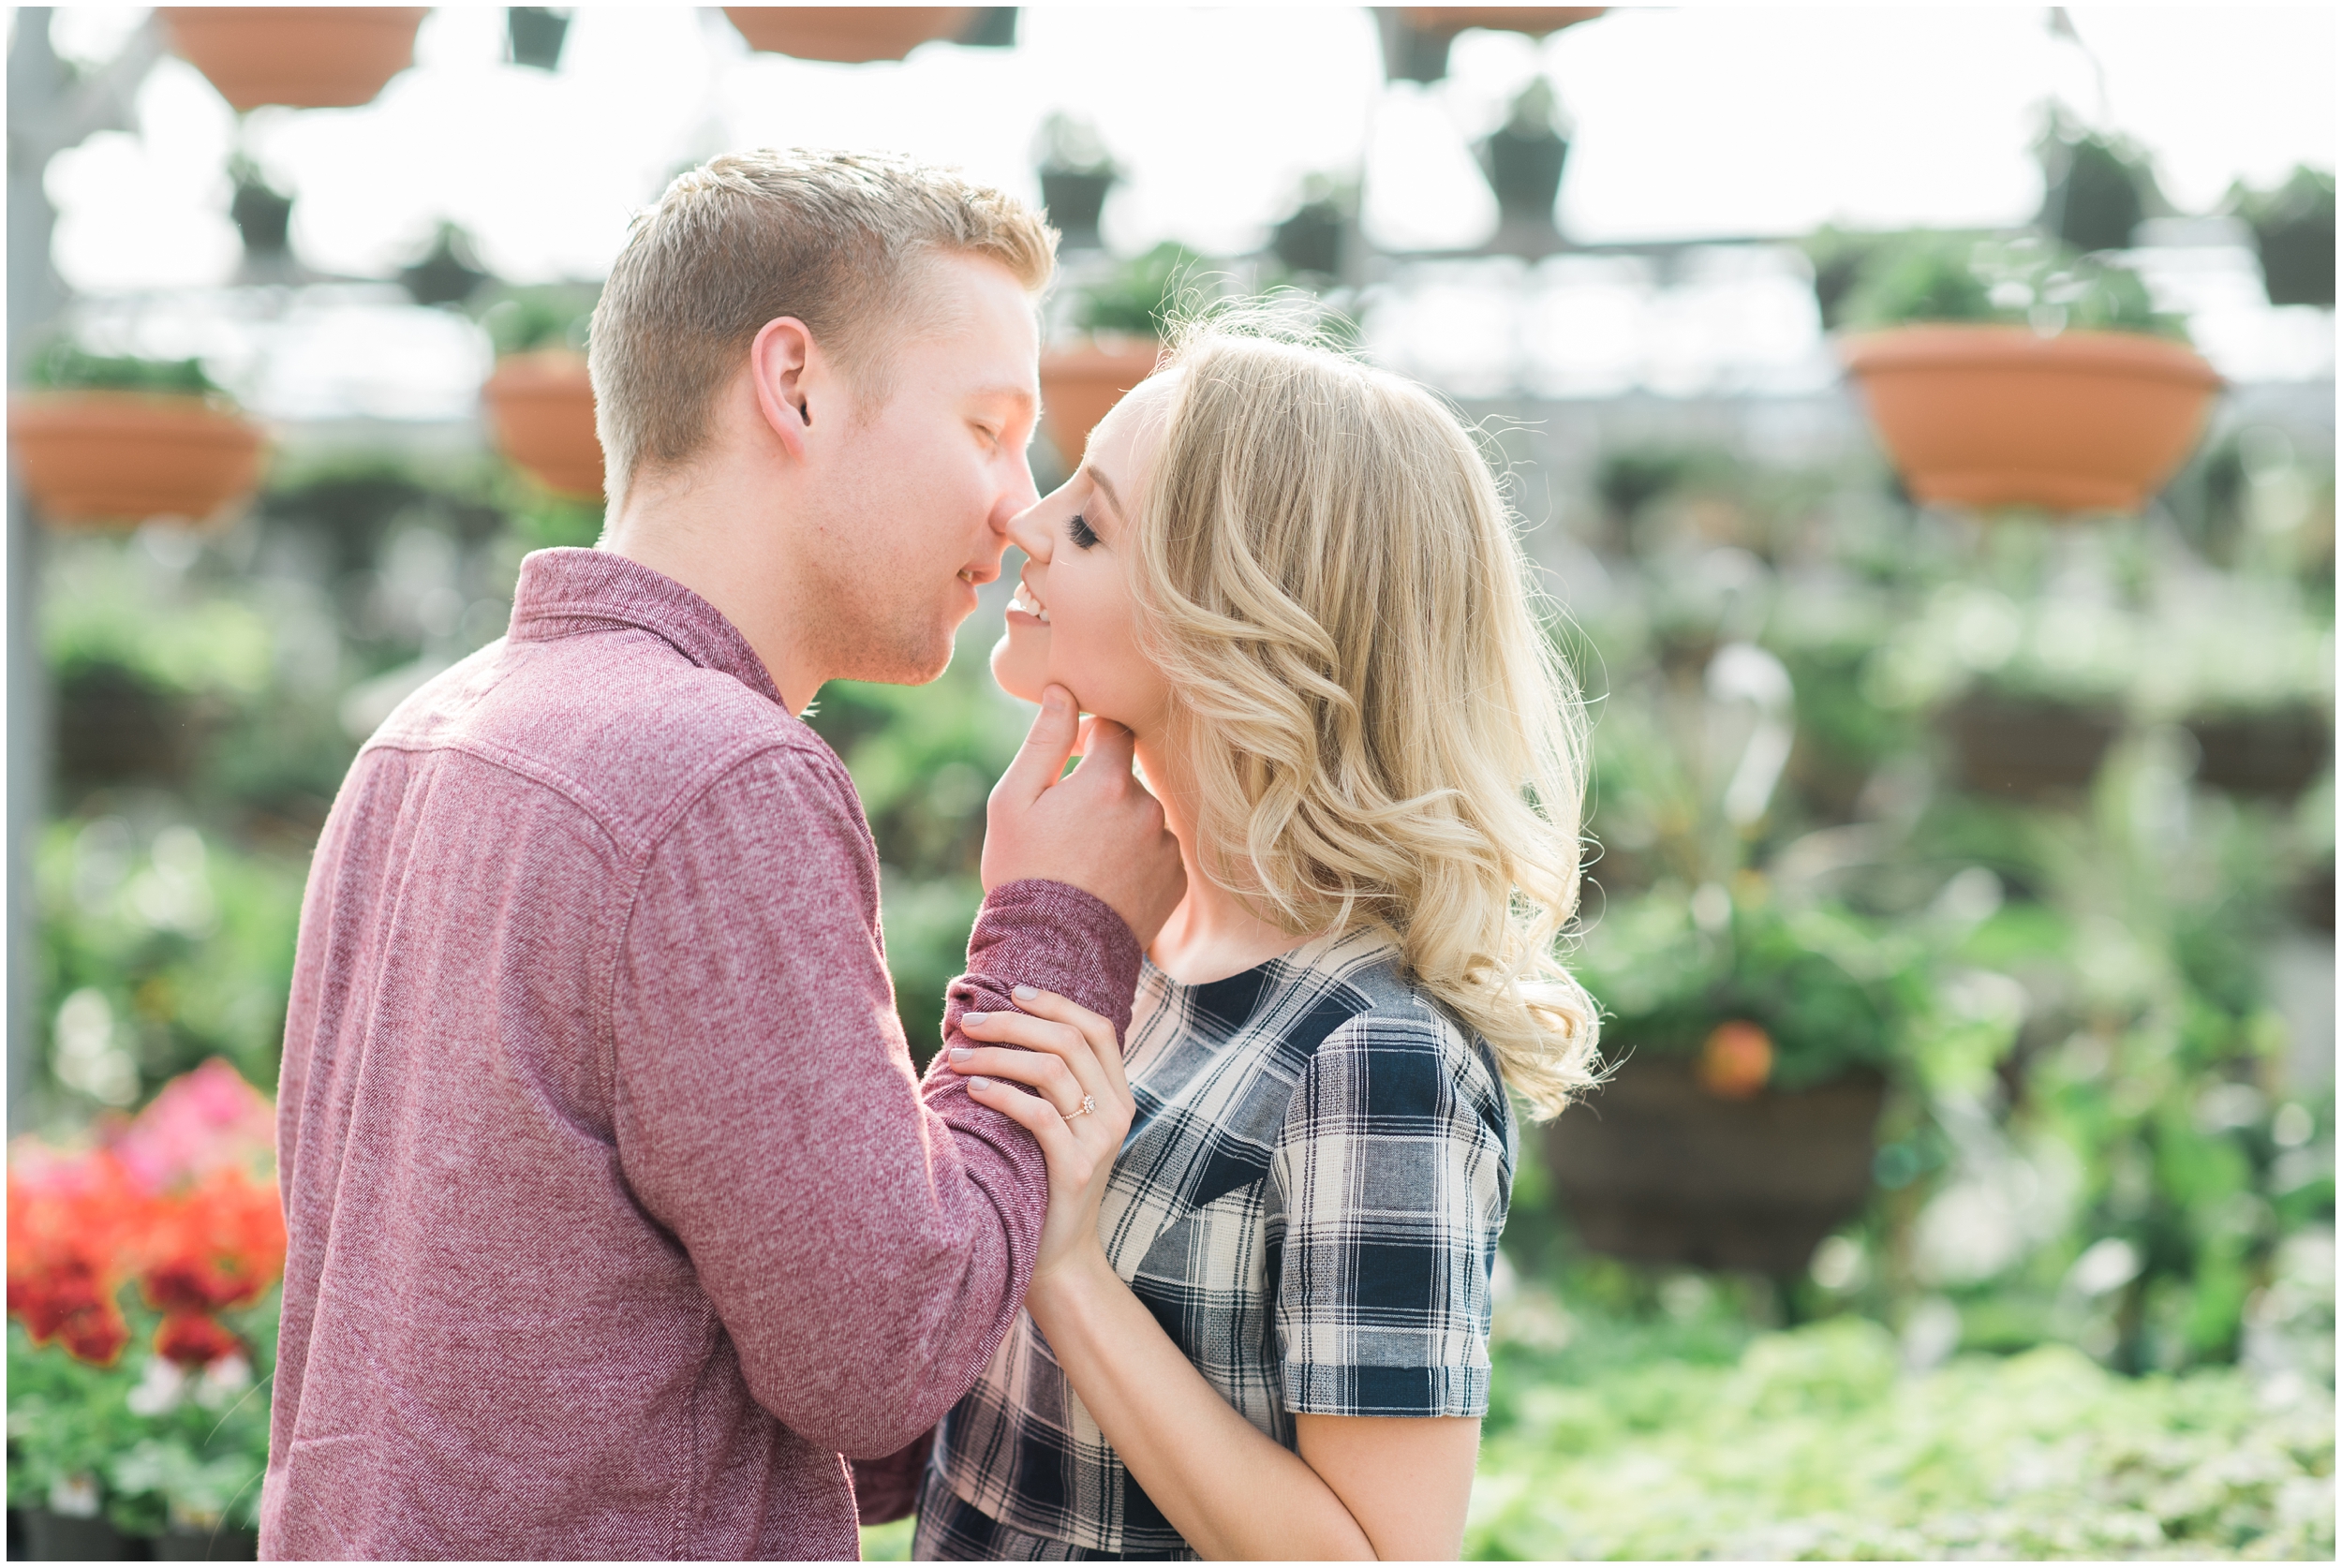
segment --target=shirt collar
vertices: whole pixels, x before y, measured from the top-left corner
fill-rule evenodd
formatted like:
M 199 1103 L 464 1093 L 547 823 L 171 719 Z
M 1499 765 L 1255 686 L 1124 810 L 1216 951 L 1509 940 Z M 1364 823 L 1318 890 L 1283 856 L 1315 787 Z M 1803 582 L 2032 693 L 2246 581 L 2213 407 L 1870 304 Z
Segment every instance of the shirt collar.
M 786 705 L 766 668 L 746 638 L 716 607 L 683 584 L 630 558 L 604 550 L 563 547 L 533 551 L 521 563 L 509 636 L 512 641 L 541 641 L 616 625 L 636 627 L 658 634 L 695 665 L 730 674 L 781 707 Z

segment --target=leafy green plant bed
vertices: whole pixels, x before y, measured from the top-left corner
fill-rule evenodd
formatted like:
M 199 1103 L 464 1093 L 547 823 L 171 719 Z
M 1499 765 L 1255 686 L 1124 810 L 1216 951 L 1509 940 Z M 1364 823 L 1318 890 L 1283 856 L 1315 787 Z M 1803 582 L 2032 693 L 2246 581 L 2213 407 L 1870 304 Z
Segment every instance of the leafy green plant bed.
M 1757 1335 L 1730 1364 L 1513 1350 L 1500 1356 L 1497 1383 L 1511 1384 L 1483 1451 L 1464 1553 L 1474 1559 L 2330 1558 L 2335 1550 L 2334 1413 L 2331 1391 L 2316 1388 L 2266 1404 L 2245 1375 L 2227 1369 L 2131 1380 L 2108 1372 L 2070 1347 L 2051 1344 L 2010 1358 L 1964 1357 L 1922 1375 L 1905 1373 L 1894 1337 L 1873 1322 L 1846 1316 L 1789 1332 Z

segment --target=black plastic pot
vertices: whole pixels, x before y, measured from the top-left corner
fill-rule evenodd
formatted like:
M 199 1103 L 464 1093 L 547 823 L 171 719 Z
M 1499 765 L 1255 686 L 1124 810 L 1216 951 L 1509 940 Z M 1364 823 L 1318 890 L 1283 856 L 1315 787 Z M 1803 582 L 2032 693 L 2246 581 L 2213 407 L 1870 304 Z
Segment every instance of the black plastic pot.
M 507 7 L 508 47 L 511 60 L 517 65 L 551 71 L 556 70 L 571 17 L 569 10 L 529 7 Z
M 2313 190 L 2300 185 L 2289 187 L 2290 200 L 2281 200 L 2253 219 L 2252 228 L 2270 303 L 2277 305 L 2299 304 L 2334 307 L 2336 297 L 2336 216 L 2330 179 L 2323 189 Z
M 170 1530 L 151 1543 L 151 1559 L 157 1561 L 254 1561 L 258 1556 L 258 1531 L 223 1529 L 208 1532 Z
M 238 229 L 246 255 L 255 258 L 279 258 L 289 251 L 289 218 L 294 199 L 278 192 L 255 178 L 238 181 L 230 203 L 230 214 Z
M 111 664 L 92 664 L 70 670 L 60 679 L 54 703 L 55 766 L 59 779 L 70 788 L 125 783 L 180 784 L 190 777 L 219 717 L 211 706 L 195 698 L 156 688 L 130 672 Z
M 2197 717 L 2185 725 L 2201 751 L 2196 776 L 2200 782 L 2232 793 L 2279 799 L 2294 799 L 2324 772 L 2333 757 L 2333 735 L 2325 714 L 2305 704 L 2273 711 Z
M 1098 248 L 1102 243 L 1098 229 L 1104 201 L 1117 177 L 1112 172 L 1062 170 L 1043 170 L 1039 175 L 1047 220 L 1060 230 L 1063 244 L 1069 248 Z
M 145 1556 L 145 1543 L 124 1535 L 102 1516 L 85 1518 L 67 1516 L 43 1508 L 22 1509 L 23 1561 L 134 1561 Z
M 1547 1127 L 1547 1159 L 1563 1206 L 1585 1248 L 1615 1257 L 1792 1278 L 1806 1268 L 1819 1242 L 1862 1209 L 1872 1190 L 1875 1127 L 1884 1098 L 1884 1080 L 1868 1070 L 1794 1093 L 1765 1090 L 1747 1100 L 1724 1100 L 1700 1087 L 1688 1059 L 1648 1052 L 1630 1058 L 1600 1089 Z
M 2037 699 L 2019 699 L 1980 691 L 1970 694 L 1944 714 L 1940 722 L 1953 747 L 1958 781 L 1964 789 L 1982 793 L 2028 799 L 2087 788 L 2121 727 L 2120 716 L 2110 709 Z
M 1280 261 L 1294 272 L 1336 276 L 1341 273 L 1344 234 L 1341 212 L 1331 201 L 1308 202 L 1275 227 L 1271 249 Z
M 1481 145 L 1482 163 L 1505 220 L 1509 224 L 1523 221 L 1552 226 L 1554 207 L 1569 147 L 1568 141 L 1549 128 L 1525 133 L 1507 126 L 1495 131 Z

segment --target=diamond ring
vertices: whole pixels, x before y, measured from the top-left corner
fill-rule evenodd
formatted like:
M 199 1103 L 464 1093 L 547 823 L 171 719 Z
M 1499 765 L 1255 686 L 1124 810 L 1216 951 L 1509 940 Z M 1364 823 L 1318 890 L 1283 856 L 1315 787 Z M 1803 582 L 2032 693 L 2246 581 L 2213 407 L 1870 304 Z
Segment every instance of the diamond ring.
M 1075 1117 L 1091 1114 L 1095 1109 L 1094 1098 L 1087 1094 L 1083 1096 L 1079 1109 L 1063 1118 L 1070 1121 Z

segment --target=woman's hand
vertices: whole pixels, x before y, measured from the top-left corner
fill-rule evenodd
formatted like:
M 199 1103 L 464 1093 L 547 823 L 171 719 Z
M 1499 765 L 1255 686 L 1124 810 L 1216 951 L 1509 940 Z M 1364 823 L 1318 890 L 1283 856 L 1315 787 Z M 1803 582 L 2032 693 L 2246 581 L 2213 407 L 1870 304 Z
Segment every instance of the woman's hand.
M 1107 1266 L 1098 1234 L 1098 1216 L 1108 1176 L 1133 1118 L 1134 1104 L 1124 1075 L 1119 1043 L 1108 1020 L 1055 994 L 1019 984 L 1012 993 L 1019 1013 L 963 1013 L 957 1021 L 962 1034 L 982 1044 L 951 1050 L 948 1065 L 967 1077 L 971 1097 L 1018 1122 L 1033 1133 L 1048 1163 L 1050 1199 L 1031 1282 L 1033 1292 L 1078 1271 Z

